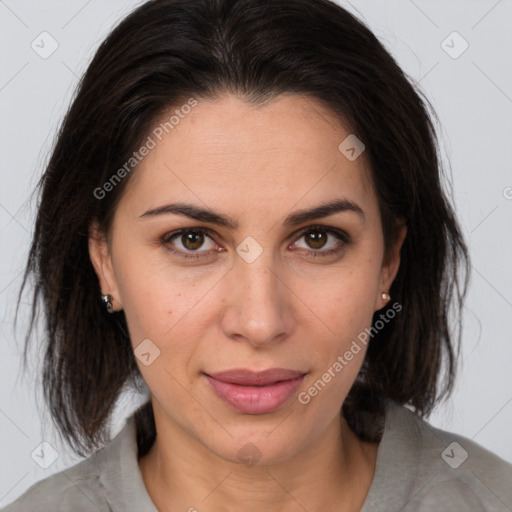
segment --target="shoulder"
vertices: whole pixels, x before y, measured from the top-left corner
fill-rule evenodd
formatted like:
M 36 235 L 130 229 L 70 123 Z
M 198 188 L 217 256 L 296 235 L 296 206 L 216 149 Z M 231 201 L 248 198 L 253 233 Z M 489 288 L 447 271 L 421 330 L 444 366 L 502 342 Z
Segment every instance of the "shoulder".
M 401 465 L 397 475 L 406 484 L 403 490 L 406 495 L 404 512 L 409 511 L 425 512 L 442 510 L 495 511 L 512 510 L 512 464 L 506 461 L 469 438 L 434 427 L 406 407 L 391 402 L 386 417 L 387 439 L 384 448 L 385 456 L 381 463 L 390 466 Z
M 106 511 L 110 510 L 103 496 L 100 479 L 101 467 L 99 456 L 101 450 L 89 458 L 72 467 L 50 476 L 34 484 L 14 502 L 3 509 L 3 512 L 54 511 L 74 510 L 87 511 Z
M 130 456 L 127 450 L 132 446 L 129 442 L 135 435 L 133 423 L 129 420 L 123 429 L 109 444 L 81 462 L 34 484 L 15 501 L 1 511 L 6 512 L 46 512 L 50 511 L 55 512 L 75 510 L 97 512 L 112 512 L 111 502 L 108 490 L 109 484 L 113 477 L 112 472 L 117 470 L 112 464 L 119 466 L 120 457 Z

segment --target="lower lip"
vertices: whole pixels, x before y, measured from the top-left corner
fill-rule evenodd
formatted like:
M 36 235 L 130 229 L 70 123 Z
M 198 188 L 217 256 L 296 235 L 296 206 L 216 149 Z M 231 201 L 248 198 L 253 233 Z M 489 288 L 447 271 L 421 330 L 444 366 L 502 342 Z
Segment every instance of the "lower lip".
M 304 375 L 294 379 L 283 381 L 267 386 L 245 386 L 227 383 L 206 375 L 208 381 L 217 395 L 226 403 L 241 413 L 250 414 L 260 414 L 273 412 L 285 403 L 294 393 L 300 385 L 304 378 Z

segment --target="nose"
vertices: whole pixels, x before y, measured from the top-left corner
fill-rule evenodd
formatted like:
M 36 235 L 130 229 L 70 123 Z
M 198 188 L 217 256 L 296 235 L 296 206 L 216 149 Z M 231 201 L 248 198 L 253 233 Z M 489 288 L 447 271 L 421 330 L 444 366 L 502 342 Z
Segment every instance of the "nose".
M 232 269 L 226 282 L 225 305 L 222 320 L 222 329 L 225 335 L 232 339 L 249 342 L 254 346 L 263 346 L 280 342 L 291 334 L 294 324 L 294 319 L 292 299 L 293 294 L 285 279 L 282 268 L 276 264 L 270 250 L 264 250 L 256 259 L 250 263 L 237 255 Z

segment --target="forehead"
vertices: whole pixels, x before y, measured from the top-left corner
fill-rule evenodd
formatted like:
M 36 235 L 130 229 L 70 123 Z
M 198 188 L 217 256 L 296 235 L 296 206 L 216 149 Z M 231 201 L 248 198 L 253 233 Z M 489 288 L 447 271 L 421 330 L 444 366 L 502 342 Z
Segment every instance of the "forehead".
M 299 95 L 280 96 L 265 104 L 250 104 L 232 95 L 225 95 L 213 100 L 197 99 L 197 105 L 174 116 L 172 126 L 168 122 L 179 107 L 175 106 L 156 122 L 149 134 L 155 144 L 138 166 L 125 193 L 126 199 L 136 210 L 179 199 L 201 201 L 211 205 L 228 205 L 238 212 L 271 204 L 278 209 L 290 209 L 296 204 L 303 207 L 343 196 L 351 200 L 365 203 L 368 208 L 376 207 L 376 202 L 364 153 L 353 161 L 338 148 L 351 134 L 332 113 L 312 98 Z

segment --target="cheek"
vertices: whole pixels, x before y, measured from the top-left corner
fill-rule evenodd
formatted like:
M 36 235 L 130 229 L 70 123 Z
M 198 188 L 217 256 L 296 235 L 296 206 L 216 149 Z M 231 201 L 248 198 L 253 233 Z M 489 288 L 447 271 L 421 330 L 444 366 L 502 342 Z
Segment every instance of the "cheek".
M 161 249 L 155 248 L 150 250 L 141 248 L 127 248 L 118 252 L 122 255 L 116 263 L 116 278 L 121 299 L 133 341 L 136 342 L 138 338 L 152 338 L 159 339 L 163 332 L 169 331 L 198 301 L 200 292 L 195 281 L 183 279 L 183 274 L 171 267 L 160 253 Z
M 122 260 L 118 262 L 116 277 L 133 348 L 135 349 L 145 340 L 150 340 L 160 354 L 151 367 L 146 367 L 137 362 L 144 378 L 151 387 L 151 380 L 169 378 L 169 374 L 181 376 L 180 381 L 186 378 L 186 373 L 195 350 L 207 331 L 210 320 L 214 314 L 215 304 L 213 300 L 216 284 L 219 280 L 219 276 L 209 271 L 178 269 L 170 265 L 164 256 L 155 254 L 155 258 L 151 260 L 151 251 L 133 250 L 124 252 Z
M 316 340 L 313 352 L 310 345 L 310 359 L 315 362 L 315 371 L 307 385 L 305 400 L 309 400 L 316 414 L 326 413 L 340 406 L 351 387 L 361 367 L 371 338 L 367 335 L 372 323 L 376 295 L 379 289 L 379 267 L 374 258 L 358 257 L 357 264 L 347 265 L 328 278 L 318 281 L 316 286 L 312 288 L 310 279 L 302 281 L 302 296 L 307 297 L 306 304 L 322 322 L 315 321 L 314 331 L 308 337 Z
M 304 301 L 338 339 L 344 343 L 371 325 L 376 299 L 379 293 L 380 274 L 378 265 L 371 259 L 358 258 L 357 264 L 347 266 L 321 280 L 311 281 L 306 280 L 302 281 L 302 289 L 297 293 L 302 297 L 306 297 Z M 311 286 L 311 282 L 315 282 L 315 286 Z
M 364 360 L 370 338 L 366 335 L 371 325 L 374 309 L 376 283 L 375 274 L 367 270 L 363 272 L 353 272 L 344 274 L 343 279 L 336 283 L 331 282 L 323 293 L 310 294 L 308 302 L 312 309 L 322 321 L 317 323 L 308 337 L 316 340 L 314 345 L 309 343 L 309 359 L 314 365 L 314 371 L 306 382 L 302 393 L 298 398 L 299 403 L 308 408 L 308 414 L 318 419 L 319 425 L 331 420 L 341 406 L 354 382 Z

